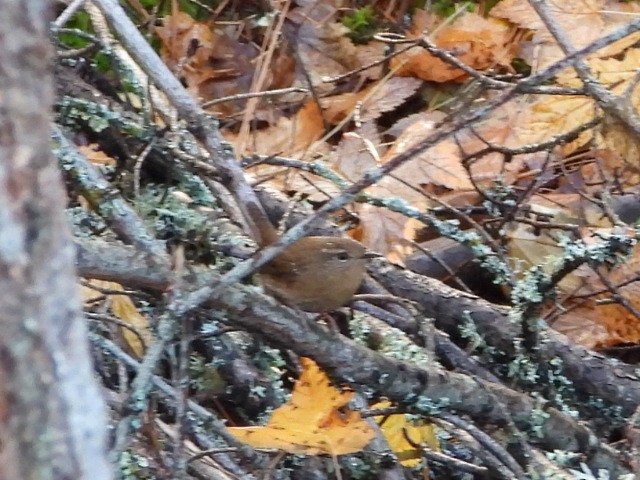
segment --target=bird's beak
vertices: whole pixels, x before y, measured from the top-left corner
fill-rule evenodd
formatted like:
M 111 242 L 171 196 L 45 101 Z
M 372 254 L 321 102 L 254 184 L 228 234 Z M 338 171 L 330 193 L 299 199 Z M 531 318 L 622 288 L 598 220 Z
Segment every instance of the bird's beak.
M 373 252 L 368 251 L 366 252 L 365 252 L 362 258 L 367 259 L 379 258 L 383 257 L 383 255 Z

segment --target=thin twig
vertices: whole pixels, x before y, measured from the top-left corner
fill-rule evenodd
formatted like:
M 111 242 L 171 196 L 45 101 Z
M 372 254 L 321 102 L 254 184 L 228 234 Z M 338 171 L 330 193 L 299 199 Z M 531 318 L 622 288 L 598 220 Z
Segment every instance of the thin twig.
M 55 20 L 51 25 L 55 28 L 59 28 L 66 24 L 70 19 L 83 5 L 87 0 L 73 0 Z
M 301 87 L 289 87 L 291 88 L 286 88 L 255 92 L 242 93 L 224 97 L 218 98 L 204 102 L 201 106 L 204 110 L 212 106 L 222 103 L 259 97 L 266 97 L 282 95 L 292 93 L 308 93 L 308 89 Z

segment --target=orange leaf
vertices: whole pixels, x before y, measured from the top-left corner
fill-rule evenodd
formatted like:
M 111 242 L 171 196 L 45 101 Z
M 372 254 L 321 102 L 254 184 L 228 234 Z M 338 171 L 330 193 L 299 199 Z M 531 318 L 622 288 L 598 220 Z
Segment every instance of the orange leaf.
M 435 37 L 433 42 L 440 48 L 446 51 L 455 52 L 455 56 L 465 64 L 477 70 L 485 70 L 499 65 L 507 67 L 514 56 L 513 35 L 513 28 L 502 22 L 495 19 L 486 19 L 476 13 L 466 13 L 452 24 L 442 27 Z M 402 76 L 414 76 L 425 80 L 443 83 L 449 81 L 463 82 L 468 77 L 463 71 L 438 58 L 421 48 L 415 48 L 393 59 L 391 63 L 392 68 L 398 68 L 397 75 Z
M 90 162 L 95 165 L 115 166 L 117 162 L 115 159 L 109 156 L 101 150 L 98 144 L 94 143 L 86 146 L 77 146 L 78 150 L 85 155 Z
M 269 155 L 275 153 L 287 157 L 293 157 L 305 151 L 309 146 L 323 135 L 324 129 L 322 118 L 316 103 L 312 101 L 308 101 L 292 118 L 281 117 L 273 126 L 254 132 L 247 150 L 251 153 Z M 239 135 L 225 131 L 225 138 L 234 145 Z

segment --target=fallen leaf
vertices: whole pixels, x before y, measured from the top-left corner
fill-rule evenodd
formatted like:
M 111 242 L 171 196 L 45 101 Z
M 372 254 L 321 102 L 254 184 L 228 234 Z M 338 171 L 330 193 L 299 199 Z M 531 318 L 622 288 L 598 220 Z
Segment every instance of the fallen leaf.
M 632 2 L 626 2 L 598 0 L 549 0 L 545 4 L 562 32 L 570 32 L 570 39 L 574 49 L 581 49 L 627 23 L 630 14 L 637 14 L 640 8 Z M 566 56 L 557 44 L 527 0 L 502 0 L 490 11 L 490 16 L 505 19 L 519 26 L 533 31 L 534 35 L 530 42 L 524 42 L 519 55 L 537 72 Z M 637 42 L 640 38 L 640 33 L 636 32 L 586 57 L 592 59 L 596 57 L 604 58 L 616 55 Z
M 275 410 L 265 427 L 231 427 L 226 429 L 239 440 L 256 448 L 276 448 L 295 454 L 318 455 L 341 455 L 360 451 L 374 438 L 375 432 L 372 427 L 363 421 L 359 413 L 348 409 L 347 405 L 354 392 L 342 393 L 331 386 L 328 378 L 311 359 L 302 358 L 301 362 L 303 369 L 299 379 L 295 384 L 292 395 L 288 403 Z
M 451 53 L 464 64 L 479 71 L 500 66 L 510 69 L 510 63 L 514 56 L 514 29 L 504 22 L 495 19 L 487 19 L 477 14 L 467 12 L 453 22 L 437 30 L 432 41 L 441 49 Z M 400 76 L 414 76 L 421 79 L 441 83 L 451 81 L 461 82 L 467 79 L 468 75 L 462 70 L 436 57 L 421 47 L 417 47 L 392 59 L 391 67 L 397 70 L 396 74 Z M 408 36 L 415 38 L 421 36 L 423 31 L 415 31 Z
M 329 123 L 336 124 L 353 114 L 358 106 L 358 120 L 363 123 L 375 120 L 385 113 L 393 110 L 404 102 L 415 93 L 422 84 L 420 80 L 412 78 L 401 78 L 394 77 L 376 82 L 356 93 L 349 93 L 325 98 L 321 102 L 324 112 L 325 118 Z
M 285 157 L 296 158 L 302 156 L 311 145 L 323 135 L 324 129 L 321 115 L 316 103 L 310 99 L 295 115 L 289 118 L 282 117 L 272 126 L 253 132 L 247 146 L 247 153 L 269 155 L 276 153 Z M 224 132 L 225 139 L 234 145 L 238 135 L 231 132 Z
M 435 431 L 434 426 L 426 422 L 421 422 L 417 424 L 410 422 L 405 414 L 397 414 L 386 416 L 377 416 L 373 418 L 379 425 L 389 445 L 400 461 L 403 466 L 411 468 L 419 464 L 422 459 L 422 455 L 421 451 L 413 447 L 406 438 L 407 437 L 415 444 L 428 446 L 431 450 L 440 451 L 440 446 Z M 370 406 L 373 409 L 381 409 L 390 407 L 391 403 L 387 401 Z
M 77 147 L 80 152 L 94 165 L 115 166 L 117 163 L 115 159 L 109 156 L 101 150 L 99 149 L 99 145 L 94 143 L 95 144 L 85 145 L 87 146 L 81 145 Z
M 141 314 L 129 296 L 125 294 L 108 294 L 110 301 L 110 309 L 114 316 L 124 323 L 136 329 L 140 333 L 140 337 L 130 329 L 125 327 L 119 327 L 125 341 L 133 353 L 140 359 L 144 356 L 145 348 L 153 343 L 154 337 L 146 317 Z M 124 291 L 123 286 L 117 283 L 92 279 L 89 284 L 106 290 L 117 291 Z M 87 287 L 83 287 L 85 302 L 90 303 L 97 293 L 96 290 Z

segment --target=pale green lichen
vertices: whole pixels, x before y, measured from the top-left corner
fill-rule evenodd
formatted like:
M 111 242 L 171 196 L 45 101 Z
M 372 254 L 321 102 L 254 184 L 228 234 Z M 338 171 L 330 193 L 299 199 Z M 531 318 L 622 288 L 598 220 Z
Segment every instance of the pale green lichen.
M 534 361 L 525 353 L 519 352 L 515 356 L 508 364 L 507 375 L 510 378 L 515 378 L 527 384 L 536 385 L 540 378 L 538 372 L 538 364 Z
M 557 450 L 557 449 L 552 452 L 544 452 L 546 457 L 557 464 L 562 467 L 574 466 L 577 465 L 577 461 L 582 457 L 582 453 L 578 452 L 570 452 L 563 450 Z
M 356 480 L 372 478 L 374 474 L 372 466 L 359 457 L 352 455 L 341 457 L 340 465 L 347 474 L 349 478 Z
M 458 328 L 461 336 L 463 338 L 469 342 L 465 348 L 470 353 L 478 351 L 483 357 L 494 358 L 501 353 L 494 347 L 488 344 L 485 339 L 478 331 L 474 321 L 471 317 L 471 312 L 467 310 L 462 312 L 462 318 L 463 320 Z
M 148 459 L 142 456 L 129 451 L 125 451 L 120 455 L 119 464 L 120 478 L 124 480 L 152 480 L 157 478 L 150 466 Z
M 531 434 L 535 436 L 540 439 L 545 438 L 544 430 L 544 426 L 548 420 L 550 416 L 544 409 L 545 401 L 538 396 L 534 395 L 537 401 L 536 406 L 532 410 L 530 414 L 530 422 L 529 426 Z
M 355 312 L 353 319 L 349 323 L 349 327 L 351 335 L 353 340 L 362 344 L 366 346 L 369 336 L 372 331 L 371 325 L 365 315 L 359 312 Z
M 68 126 L 73 126 L 77 124 L 85 124 L 94 132 L 99 133 L 110 127 L 113 127 L 120 131 L 139 139 L 148 139 L 151 134 L 150 128 L 146 125 L 136 120 L 132 120 L 131 116 L 111 110 L 105 105 L 98 103 L 67 96 L 63 96 L 57 103 L 58 111 L 58 118 L 61 124 Z
M 381 342 L 377 347 L 378 351 L 385 354 L 390 357 L 417 365 L 424 365 L 429 362 L 429 358 L 425 349 L 417 345 L 410 340 L 405 333 L 398 329 L 388 326 L 384 326 L 384 332 L 381 336 Z M 369 337 L 374 330 L 366 315 L 356 314 L 350 324 L 350 329 L 353 339 L 364 345 L 368 344 Z
M 423 395 L 420 395 L 416 400 L 411 403 L 412 408 L 424 415 L 436 415 L 447 409 L 451 404 L 451 400 L 445 397 L 437 399 L 430 398 Z

